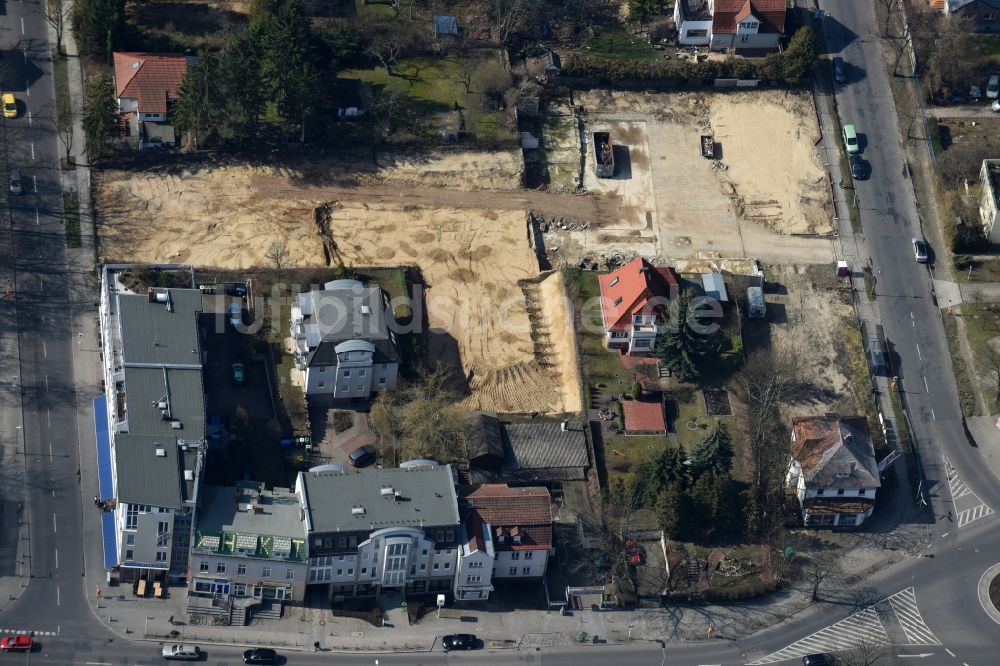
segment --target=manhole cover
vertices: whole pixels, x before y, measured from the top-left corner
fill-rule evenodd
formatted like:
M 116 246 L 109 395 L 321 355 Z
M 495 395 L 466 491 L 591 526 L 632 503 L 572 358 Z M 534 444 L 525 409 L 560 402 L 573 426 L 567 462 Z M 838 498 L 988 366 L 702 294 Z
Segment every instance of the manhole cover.
M 693 431 L 698 429 L 698 423 L 694 421 L 690 421 L 685 425 L 688 429 Z

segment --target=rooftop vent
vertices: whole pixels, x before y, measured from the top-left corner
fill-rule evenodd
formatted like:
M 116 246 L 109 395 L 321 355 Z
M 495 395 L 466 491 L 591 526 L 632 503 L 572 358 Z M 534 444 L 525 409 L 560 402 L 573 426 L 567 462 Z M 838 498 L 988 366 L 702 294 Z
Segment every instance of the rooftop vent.
M 361 307 L 361 311 L 362 315 L 370 315 L 371 311 L 370 306 L 366 304 L 362 304 Z
M 141 66 L 141 64 L 138 60 L 131 62 L 131 69 L 136 70 Z
M 187 481 L 194 481 L 194 475 L 193 470 L 184 470 L 184 480 Z
M 177 430 L 183 429 L 182 428 L 182 423 L 176 420 L 171 422 L 171 428 Z
M 390 497 L 394 497 L 395 493 L 394 494 L 394 489 L 390 486 L 386 486 L 381 488 L 381 495 L 383 498 Z
M 155 451 L 155 455 L 158 457 L 166 457 L 166 452 L 164 448 L 157 447 Z
M 162 410 L 166 410 L 168 407 L 168 403 L 164 400 L 157 402 L 157 407 Z
M 360 516 L 365 515 L 366 512 L 364 506 L 356 506 L 351 508 L 351 512 L 353 516 Z

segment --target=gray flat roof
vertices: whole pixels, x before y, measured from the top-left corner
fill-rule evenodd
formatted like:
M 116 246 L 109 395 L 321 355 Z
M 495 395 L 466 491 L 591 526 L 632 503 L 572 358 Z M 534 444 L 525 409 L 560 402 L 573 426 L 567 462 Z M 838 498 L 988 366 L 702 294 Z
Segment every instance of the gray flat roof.
M 455 488 L 450 465 L 431 469 L 374 469 L 344 474 L 333 472 L 302 472 L 302 478 L 313 532 L 372 530 L 395 526 L 408 527 L 456 525 L 460 522 Z M 401 494 L 397 497 L 391 493 L 383 495 L 383 487 Z
M 238 486 L 227 487 L 210 485 L 203 486 L 197 521 L 197 529 L 203 532 L 229 532 L 267 536 L 275 536 L 305 539 L 305 524 L 301 517 L 298 496 L 289 489 L 278 488 L 268 491 L 256 483 L 245 483 Z M 255 504 L 261 508 L 258 512 L 252 508 Z
M 193 482 L 184 481 L 184 469 L 194 472 L 197 458 L 195 450 L 182 451 L 173 437 L 161 437 L 120 433 L 115 438 L 115 448 L 117 476 L 117 499 L 122 502 L 178 509 L 182 507 L 184 501 L 193 498 Z M 157 456 L 157 449 L 163 450 L 164 456 Z
M 149 435 L 198 441 L 204 439 L 205 427 L 205 412 L 202 371 L 170 368 L 139 368 L 126 366 L 124 370 L 129 433 L 140 435 Z M 170 416 L 181 424 L 181 429 L 172 428 L 170 421 L 164 419 L 157 404 L 169 394 Z
M 151 302 L 146 294 L 117 294 L 117 303 L 123 349 L 123 360 L 126 365 L 138 363 L 196 365 L 201 365 L 199 338 L 197 323 L 197 313 L 201 311 L 201 292 L 195 289 L 165 289 L 157 291 L 169 293 L 171 303 Z

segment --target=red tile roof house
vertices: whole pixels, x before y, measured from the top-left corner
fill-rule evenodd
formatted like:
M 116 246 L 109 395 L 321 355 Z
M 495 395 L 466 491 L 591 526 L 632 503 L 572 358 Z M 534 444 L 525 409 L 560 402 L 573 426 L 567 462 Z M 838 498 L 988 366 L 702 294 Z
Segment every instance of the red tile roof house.
M 600 295 L 602 319 L 605 332 L 605 343 L 608 348 L 622 350 L 626 355 L 651 353 L 656 345 L 658 337 L 662 332 L 662 324 L 670 300 L 680 294 L 679 279 L 671 267 L 655 268 L 643 258 L 636 258 L 611 273 L 599 277 Z
M 778 49 L 780 40 L 784 33 L 788 0 L 715 0 L 712 4 L 712 18 L 710 44 L 710 49 L 714 51 L 724 51 L 732 48 L 736 53 L 773 51 Z
M 804 525 L 808 527 L 857 527 L 872 515 L 876 493 L 880 485 L 880 477 L 866 419 L 862 417 L 841 417 L 829 414 L 825 416 L 800 418 L 793 420 L 791 451 L 792 458 L 786 481 L 790 492 L 794 491 L 800 503 Z
M 544 576 L 549 556 L 553 549 L 551 499 L 548 490 L 542 487 L 511 487 L 505 484 L 483 484 L 460 488 L 459 504 L 463 517 L 460 533 L 460 551 L 454 585 L 454 596 L 457 601 L 486 600 L 493 589 L 492 579 L 501 579 L 513 581 L 538 580 Z
M 167 124 L 169 109 L 178 98 L 178 91 L 188 66 L 194 59 L 182 54 L 159 54 L 124 52 L 114 52 L 113 57 L 116 95 L 120 111 L 128 117 L 133 137 L 137 138 L 140 149 L 175 143 L 173 128 Z

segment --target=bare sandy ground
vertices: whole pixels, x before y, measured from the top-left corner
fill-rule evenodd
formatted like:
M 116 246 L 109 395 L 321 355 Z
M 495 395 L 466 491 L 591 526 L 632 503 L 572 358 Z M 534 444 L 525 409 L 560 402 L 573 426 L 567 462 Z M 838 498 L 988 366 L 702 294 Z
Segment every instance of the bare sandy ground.
M 527 215 L 522 211 L 422 207 L 404 203 L 347 201 L 337 202 L 309 198 L 308 187 L 300 199 L 288 195 L 288 182 L 282 177 L 284 196 L 271 197 L 254 185 L 272 176 L 267 169 L 229 167 L 168 175 L 144 173 L 134 174 L 103 172 L 97 180 L 103 255 L 107 261 L 179 262 L 208 267 L 237 269 L 270 265 L 265 253 L 273 240 L 285 240 L 292 266 L 325 266 L 324 241 L 315 222 L 316 207 L 329 204 L 329 240 L 344 264 L 362 267 L 419 266 L 428 288 L 424 298 L 430 327 L 429 348 L 430 360 L 461 369 L 470 392 L 467 402 L 471 408 L 513 413 L 577 411 L 581 408 L 575 346 L 568 332 L 570 315 L 559 275 L 540 278 L 537 258 L 528 243 Z

